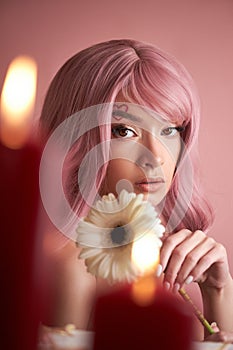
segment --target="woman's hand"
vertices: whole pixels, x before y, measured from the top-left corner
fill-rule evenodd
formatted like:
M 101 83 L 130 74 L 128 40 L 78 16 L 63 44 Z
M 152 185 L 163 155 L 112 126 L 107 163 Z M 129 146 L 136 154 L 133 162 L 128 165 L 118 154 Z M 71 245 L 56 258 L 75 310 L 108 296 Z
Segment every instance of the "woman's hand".
M 230 332 L 220 331 L 211 335 L 206 338 L 205 337 L 205 341 L 214 342 L 231 343 L 233 343 L 233 332 Z
M 215 322 L 211 324 L 211 327 L 214 329 L 215 333 L 210 335 L 207 337 L 206 337 L 205 341 L 214 342 L 231 343 L 233 343 L 233 332 L 229 332 L 221 331 L 218 327 L 216 323 L 217 322 Z
M 214 288 L 219 289 L 224 288 L 225 285 L 229 276 L 229 268 L 227 258 L 226 250 L 223 245 L 219 244 L 212 238 L 206 235 L 203 231 L 199 230 L 192 232 L 186 229 L 181 229 L 183 230 L 165 237 L 163 241 L 163 245 L 161 249 L 160 262 L 162 269 L 159 270 L 164 272 L 164 285 L 166 289 L 171 289 L 174 291 L 178 291 L 184 283 L 188 284 L 193 281 L 197 282 L 205 288 Z

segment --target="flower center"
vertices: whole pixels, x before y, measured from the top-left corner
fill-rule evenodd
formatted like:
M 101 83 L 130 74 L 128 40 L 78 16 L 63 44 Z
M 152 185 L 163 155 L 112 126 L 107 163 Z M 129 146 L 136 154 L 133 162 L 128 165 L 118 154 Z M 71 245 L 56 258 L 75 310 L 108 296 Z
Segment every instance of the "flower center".
M 111 235 L 111 239 L 113 243 L 120 245 L 124 242 L 127 234 L 127 231 L 121 226 L 119 225 L 113 229 L 110 234 Z

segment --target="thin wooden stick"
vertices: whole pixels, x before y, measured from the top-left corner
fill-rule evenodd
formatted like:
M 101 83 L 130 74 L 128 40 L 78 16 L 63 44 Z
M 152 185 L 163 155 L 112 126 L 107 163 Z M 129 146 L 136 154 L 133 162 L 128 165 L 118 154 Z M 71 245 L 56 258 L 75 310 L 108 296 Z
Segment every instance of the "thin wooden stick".
M 215 332 L 209 323 L 205 318 L 203 314 L 201 312 L 193 302 L 189 295 L 187 293 L 182 287 L 179 291 L 180 294 L 183 298 L 186 301 L 192 306 L 192 310 L 193 309 L 196 316 L 203 325 L 209 332 L 210 334 L 214 334 Z

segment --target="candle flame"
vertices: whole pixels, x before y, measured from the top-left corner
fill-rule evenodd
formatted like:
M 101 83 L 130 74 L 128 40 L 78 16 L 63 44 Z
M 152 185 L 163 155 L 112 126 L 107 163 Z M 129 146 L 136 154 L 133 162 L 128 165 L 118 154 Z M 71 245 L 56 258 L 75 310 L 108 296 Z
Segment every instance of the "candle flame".
M 3 87 L 1 98 L 1 140 L 7 147 L 14 148 L 19 148 L 24 144 L 28 134 L 30 125 L 29 120 L 32 115 L 34 107 L 36 91 L 37 67 L 36 62 L 31 58 L 27 56 L 17 56 L 11 63 L 8 69 Z
M 158 245 L 155 249 L 154 238 L 152 235 L 148 234 L 141 239 L 136 240 L 133 244 L 132 251 L 132 263 L 140 269 L 142 277 L 133 283 L 132 288 L 132 295 L 133 299 L 138 305 L 143 306 L 147 306 L 153 302 L 156 288 L 156 283 L 154 273 L 156 267 L 159 261 L 160 249 Z
M 142 274 L 147 273 L 154 271 L 159 261 L 159 258 L 160 248 L 158 245 L 157 250 L 155 249 L 154 238 L 155 237 L 150 234 L 146 234 L 146 235 L 141 238 L 143 239 L 138 239 L 133 243 L 131 256 L 133 264 L 139 268 L 141 270 Z

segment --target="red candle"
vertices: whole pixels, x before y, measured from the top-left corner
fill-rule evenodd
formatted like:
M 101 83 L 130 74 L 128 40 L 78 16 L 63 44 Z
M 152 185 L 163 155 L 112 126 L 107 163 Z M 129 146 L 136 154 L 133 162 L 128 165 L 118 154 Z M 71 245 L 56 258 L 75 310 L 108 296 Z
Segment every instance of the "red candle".
M 94 344 L 94 350 L 98 350 L 151 349 L 166 350 L 170 349 L 175 350 L 189 350 L 191 347 L 192 331 L 192 317 L 183 303 L 174 296 L 162 289 L 157 289 L 154 294 L 154 298 L 152 302 L 143 306 L 136 303 L 132 296 L 132 285 L 112 291 L 98 298 L 96 305 L 94 320 L 94 329 L 95 333 Z
M 183 302 L 172 294 L 167 292 L 160 287 L 157 287 L 154 275 L 154 270 L 158 263 L 160 243 L 158 239 L 157 253 L 155 247 L 155 238 L 153 234 L 147 234 L 141 239 L 137 239 L 134 243 L 132 249 L 132 263 L 137 265 L 141 270 L 144 275 L 131 285 L 116 288 L 107 294 L 99 297 L 96 304 L 94 320 L 95 339 L 94 340 L 94 350 L 144 349 L 175 350 L 187 350 L 191 348 L 192 330 L 192 316 L 190 311 Z
M 7 74 L 1 98 L 1 122 L 0 145 L 0 187 L 1 239 L 0 259 L 1 279 L 1 330 L 2 334 L 1 341 L 3 349 L 36 349 L 38 327 L 39 321 L 39 308 L 40 303 L 38 290 L 36 286 L 35 266 L 36 236 L 35 237 L 39 195 L 38 176 L 40 157 L 40 153 L 36 144 L 29 140 L 29 117 L 31 113 L 34 101 L 30 99 L 27 104 L 21 93 L 28 91 L 32 98 L 35 94 L 35 87 L 27 84 L 30 79 L 35 78 L 36 70 L 35 63 L 28 58 L 20 58 L 12 62 Z M 31 71 L 31 76 L 27 77 L 27 70 Z

